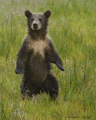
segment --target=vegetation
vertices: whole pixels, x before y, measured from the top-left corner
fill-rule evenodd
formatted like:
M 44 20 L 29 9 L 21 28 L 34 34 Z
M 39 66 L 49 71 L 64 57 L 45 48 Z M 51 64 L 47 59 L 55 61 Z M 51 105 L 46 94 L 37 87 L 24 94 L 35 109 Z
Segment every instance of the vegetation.
M 45 0 L 0 0 L 0 120 L 84 120 L 82 119 L 91 120 L 96 120 L 96 59 L 96 4 L 96 0 Z M 26 24 L 26 19 L 24 15 L 24 10 L 28 9 L 33 12 L 44 12 L 49 9 L 53 12 L 49 22 L 49 34 L 51 37 L 55 46 L 63 61 L 65 72 L 60 71 L 54 64 L 54 68 L 52 71 L 59 81 L 59 89 L 60 87 L 59 95 L 56 101 L 50 101 L 49 96 L 45 94 L 37 95 L 34 99 L 30 100 L 26 98 L 24 102 L 21 98 L 20 89 L 19 87 L 22 79 L 22 75 L 16 75 L 15 73 L 16 59 L 16 55 L 20 47 L 24 37 L 27 31 Z

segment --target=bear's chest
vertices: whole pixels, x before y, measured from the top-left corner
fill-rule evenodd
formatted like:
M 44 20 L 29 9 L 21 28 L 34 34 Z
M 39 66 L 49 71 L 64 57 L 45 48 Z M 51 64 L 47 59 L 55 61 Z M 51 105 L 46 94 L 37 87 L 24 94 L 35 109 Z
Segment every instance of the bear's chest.
M 45 57 L 44 53 L 44 49 L 48 46 L 47 45 L 46 41 L 39 40 L 37 41 L 32 41 L 29 45 L 29 47 L 31 50 L 32 48 L 34 52 L 32 53 L 35 55 L 38 53 L 39 54 L 43 57 Z

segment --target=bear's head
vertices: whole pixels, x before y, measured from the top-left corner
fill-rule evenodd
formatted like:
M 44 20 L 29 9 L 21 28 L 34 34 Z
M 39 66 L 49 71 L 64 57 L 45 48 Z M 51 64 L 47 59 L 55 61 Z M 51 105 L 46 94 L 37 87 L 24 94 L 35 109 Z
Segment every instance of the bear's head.
M 45 30 L 46 31 L 48 23 L 48 18 L 50 17 L 51 13 L 51 11 L 49 10 L 45 11 L 47 12 L 42 13 L 38 13 L 36 14 L 32 13 L 28 10 L 25 11 L 25 16 L 27 17 L 28 23 L 28 27 L 30 30 L 36 32 L 34 31 L 39 31 L 43 30 L 44 31 Z

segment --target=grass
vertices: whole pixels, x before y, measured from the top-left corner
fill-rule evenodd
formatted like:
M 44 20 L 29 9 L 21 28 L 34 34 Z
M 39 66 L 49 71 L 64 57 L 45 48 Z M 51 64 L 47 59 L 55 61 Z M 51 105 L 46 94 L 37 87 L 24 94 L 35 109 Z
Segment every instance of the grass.
M 0 120 L 86 120 L 96 120 L 96 0 L 55 0 L 25 0 L 0 0 Z M 48 9 L 52 10 L 52 15 L 49 22 L 49 34 L 52 39 L 56 49 L 60 55 L 64 64 L 65 72 L 61 72 L 55 65 L 53 71 L 52 71 L 57 78 L 59 82 L 59 86 L 60 90 L 59 95 L 56 101 L 50 101 L 49 96 L 45 94 L 38 95 L 32 100 L 25 99 L 25 101 L 22 101 L 19 87 L 22 79 L 22 75 L 16 75 L 14 71 L 15 71 L 16 61 L 16 55 L 19 49 L 23 39 L 26 34 L 26 19 L 24 15 L 24 10 L 28 9 L 33 12 L 44 12 Z

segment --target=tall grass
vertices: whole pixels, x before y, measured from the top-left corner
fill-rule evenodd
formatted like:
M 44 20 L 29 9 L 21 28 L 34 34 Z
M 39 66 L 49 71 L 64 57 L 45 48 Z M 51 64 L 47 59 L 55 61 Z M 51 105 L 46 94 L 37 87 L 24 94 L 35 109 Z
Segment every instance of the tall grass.
M 96 59 L 96 17 L 96 0 L 55 0 L 57 1 L 51 0 L 9 0 L 0 0 L 0 120 L 70 120 L 78 120 L 89 119 L 96 120 Z M 52 71 L 57 78 L 59 82 L 59 95 L 56 101 L 50 101 L 49 96 L 45 94 L 38 95 L 32 100 L 25 99 L 25 101 L 22 101 L 19 87 L 21 82 L 22 76 L 20 75 L 16 75 L 15 73 L 16 55 L 19 49 L 23 39 L 26 33 L 26 19 L 24 15 L 24 10 L 28 9 L 33 12 L 43 12 L 49 9 L 53 12 L 49 22 L 49 28 L 48 32 L 52 39 L 56 49 L 60 55 L 63 61 L 65 72 L 61 72 L 55 65 L 53 71 Z

